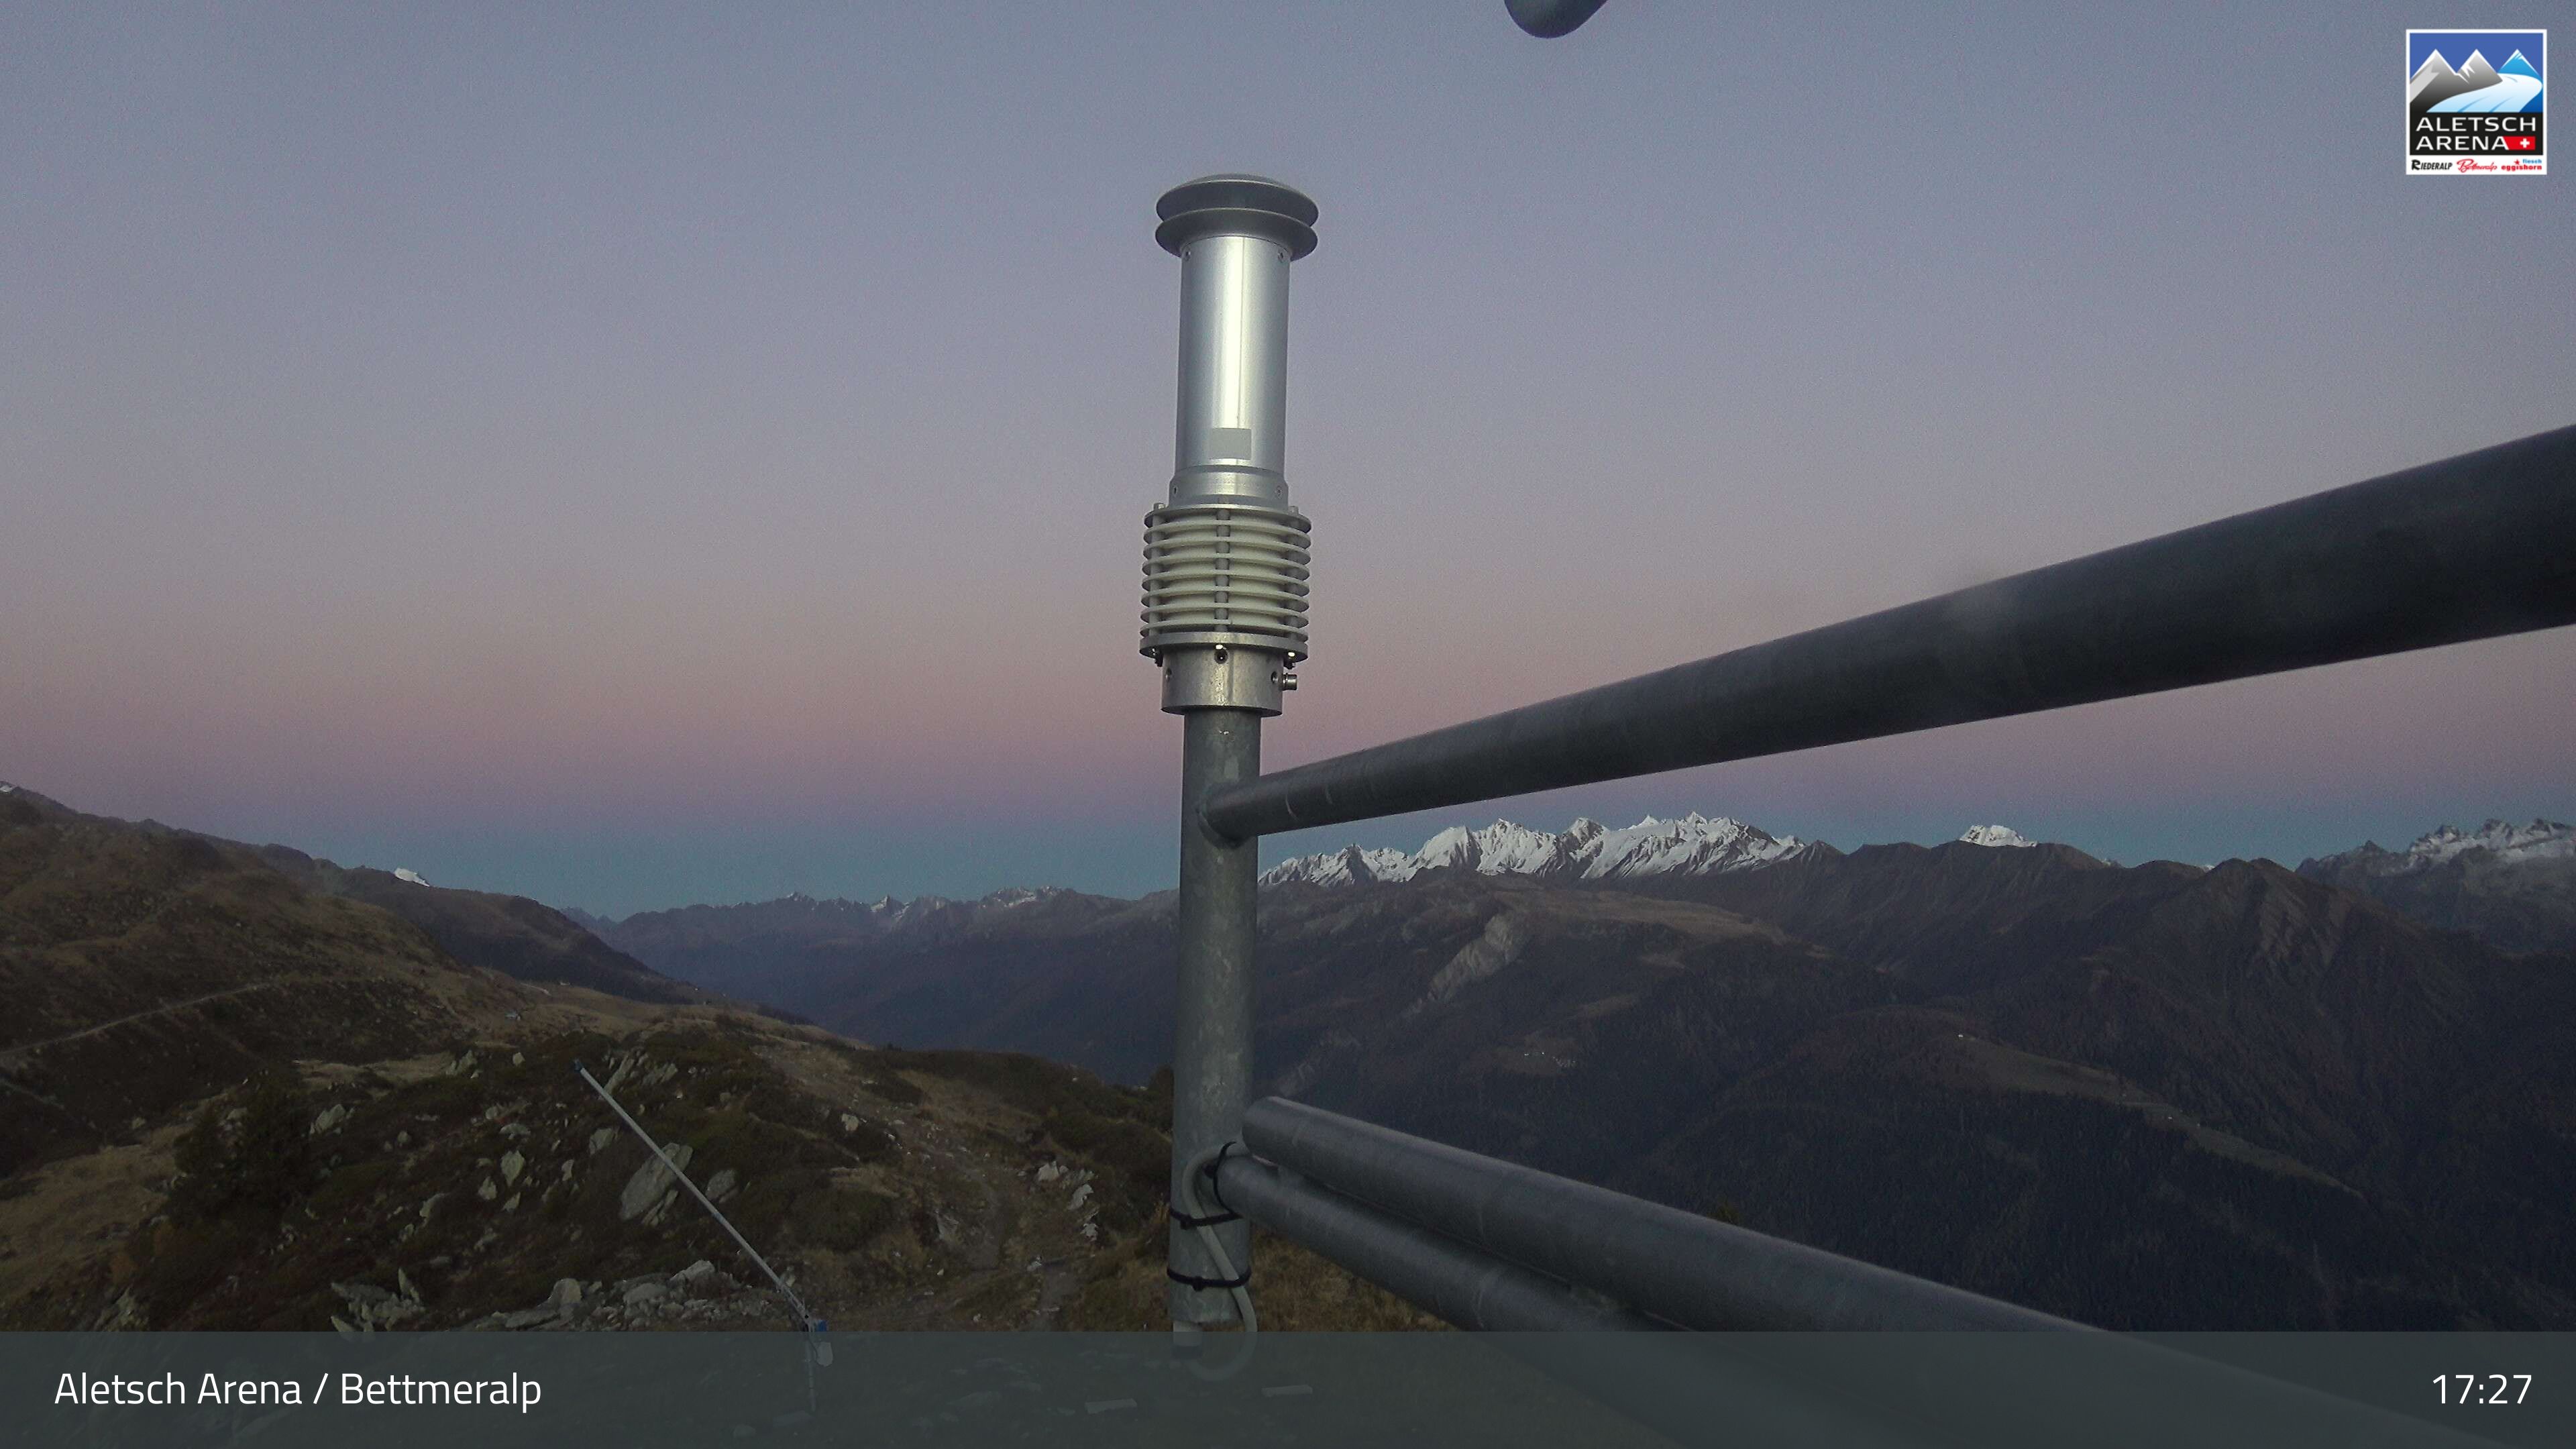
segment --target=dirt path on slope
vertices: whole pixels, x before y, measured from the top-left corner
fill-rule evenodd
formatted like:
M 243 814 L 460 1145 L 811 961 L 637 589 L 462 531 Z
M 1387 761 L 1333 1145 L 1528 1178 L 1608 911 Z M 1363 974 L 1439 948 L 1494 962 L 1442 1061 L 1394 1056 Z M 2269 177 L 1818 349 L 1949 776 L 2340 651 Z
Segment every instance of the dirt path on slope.
M 243 984 L 180 1001 L 167 1003 L 89 1026 L 45 1040 L 0 1049 L 0 1071 L 15 1070 L 22 1066 L 27 1056 L 50 1047 L 95 1035 L 137 1021 L 186 1009 L 213 1001 L 254 991 L 277 988 L 297 983 L 286 980 L 269 980 Z

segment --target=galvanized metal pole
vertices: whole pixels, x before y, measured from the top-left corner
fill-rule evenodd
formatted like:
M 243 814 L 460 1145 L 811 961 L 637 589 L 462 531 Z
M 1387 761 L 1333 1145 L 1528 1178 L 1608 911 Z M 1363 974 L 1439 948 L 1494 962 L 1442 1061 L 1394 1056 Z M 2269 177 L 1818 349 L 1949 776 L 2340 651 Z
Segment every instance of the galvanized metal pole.
M 1180 1177 L 1197 1156 L 1239 1136 L 1251 1084 L 1257 844 L 1216 835 L 1203 821 L 1202 804 L 1212 791 L 1258 778 L 1260 720 L 1279 711 L 1306 651 L 1307 523 L 1288 504 L 1284 471 L 1287 289 L 1290 263 L 1312 251 L 1317 209 L 1301 192 L 1264 178 L 1228 174 L 1185 183 L 1160 199 L 1157 241 L 1183 261 L 1174 470 L 1167 501 L 1146 516 L 1143 652 L 1163 667 L 1163 710 L 1184 715 L 1179 872 L 1172 1201 L 1185 1202 Z M 1237 1316 L 1232 1298 L 1196 1231 L 1175 1219 L 1169 1242 L 1169 1306 L 1175 1325 L 1229 1322 Z M 1249 1224 L 1233 1220 L 1216 1227 L 1221 1245 L 1238 1274 L 1250 1272 Z

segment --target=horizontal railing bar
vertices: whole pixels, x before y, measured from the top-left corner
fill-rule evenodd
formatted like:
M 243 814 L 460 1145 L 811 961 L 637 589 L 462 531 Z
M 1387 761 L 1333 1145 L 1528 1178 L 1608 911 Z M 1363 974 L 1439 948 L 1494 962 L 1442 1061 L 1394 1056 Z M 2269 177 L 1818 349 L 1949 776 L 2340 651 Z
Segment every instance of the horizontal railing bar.
M 1841 743 L 2576 623 L 2576 427 L 2559 429 L 1800 634 L 1272 774 L 1211 793 L 1204 818 L 1219 834 L 1239 839 Z
M 1611 1191 L 1274 1097 L 1254 1102 L 1245 1118 L 1244 1142 L 1251 1152 L 1383 1214 L 1557 1280 L 1574 1284 L 1682 1328 L 1783 1330 L 2082 1329 L 2069 1321 Z
M 1228 1209 L 1307 1248 L 1461 1328 L 1490 1331 L 1539 1332 L 1660 1329 L 1664 1326 L 1408 1223 L 1401 1222 L 1251 1158 L 1233 1154 L 1216 1164 L 1216 1192 Z

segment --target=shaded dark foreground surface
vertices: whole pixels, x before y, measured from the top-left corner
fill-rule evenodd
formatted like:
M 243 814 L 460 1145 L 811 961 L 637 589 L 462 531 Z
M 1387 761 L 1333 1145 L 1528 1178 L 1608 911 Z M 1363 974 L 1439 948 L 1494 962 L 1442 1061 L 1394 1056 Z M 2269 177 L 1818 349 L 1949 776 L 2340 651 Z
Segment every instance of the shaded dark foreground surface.
M 2576 1436 L 2576 1334 L 2199 1334 L 2128 1338 L 2098 1334 L 1266 1335 L 1238 1362 L 1241 1339 L 1217 1338 L 1192 1358 L 1161 1334 L 856 1334 L 831 1337 L 831 1364 L 813 1367 L 795 1335 L 178 1334 L 0 1335 L 0 1394 L 13 1445 L 320 1446 L 819 1444 L 1444 1444 L 1741 1445 L 2565 1444 Z M 539 1385 L 534 1406 L 345 1403 L 350 1374 L 375 1384 L 457 1379 Z M 64 1375 L 167 1386 L 175 1379 L 185 1403 L 82 1406 L 64 1397 Z M 268 1383 L 269 1403 L 204 1402 L 207 1374 L 228 1385 Z M 2434 1381 L 2439 1374 L 2479 1375 L 2473 1389 L 2520 1403 L 2461 1405 L 2457 1378 L 2447 1408 Z

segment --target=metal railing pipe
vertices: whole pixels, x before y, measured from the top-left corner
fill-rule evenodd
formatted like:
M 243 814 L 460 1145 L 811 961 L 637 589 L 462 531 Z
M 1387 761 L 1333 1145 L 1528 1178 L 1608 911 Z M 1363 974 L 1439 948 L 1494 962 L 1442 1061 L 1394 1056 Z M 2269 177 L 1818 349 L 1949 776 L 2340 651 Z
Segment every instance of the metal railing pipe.
M 1664 1326 L 1408 1222 L 1398 1220 L 1244 1155 L 1230 1155 L 1215 1165 L 1216 1192 L 1228 1209 L 1311 1250 L 1458 1327 L 1474 1330 L 1525 1332 L 1658 1329 Z
M 1386 1215 L 1553 1278 L 1576 1284 L 1682 1328 L 1784 1330 L 2081 1329 L 2073 1322 L 1692 1214 L 1274 1097 L 1255 1102 L 1246 1113 L 1244 1141 L 1251 1152 Z
M 1227 837 L 1244 838 L 1828 745 L 2576 623 L 2576 428 L 2562 428 L 1823 628 L 1291 769 L 1216 792 L 1205 805 L 1209 824 Z

